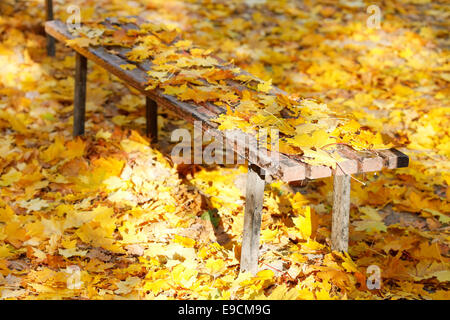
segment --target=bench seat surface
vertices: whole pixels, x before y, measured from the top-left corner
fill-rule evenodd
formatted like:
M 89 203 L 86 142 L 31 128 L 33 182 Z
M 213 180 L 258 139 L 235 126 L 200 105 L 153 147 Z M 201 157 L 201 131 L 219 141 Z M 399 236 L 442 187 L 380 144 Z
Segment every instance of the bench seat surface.
M 86 48 L 70 44 L 71 48 L 80 54 L 98 64 L 160 105 L 171 110 L 190 122 L 201 121 L 203 128 L 212 135 L 219 138 L 225 138 L 225 132 L 217 129 L 218 124 L 212 120 L 218 117 L 222 113 L 226 113 L 224 109 L 211 103 L 203 103 L 202 105 L 180 101 L 175 97 L 163 93 L 161 89 L 145 90 L 149 77 L 147 73 L 151 66 L 151 60 L 145 60 L 140 63 L 133 63 L 138 67 L 132 70 L 125 70 L 119 66 L 131 63 L 126 57 L 126 53 L 131 49 L 117 46 L 111 47 L 105 47 L 99 46 Z M 363 151 L 357 151 L 345 145 L 337 145 L 337 151 L 344 160 L 338 163 L 335 170 L 327 166 L 313 165 L 303 162 L 301 156 L 283 154 L 279 154 L 279 165 L 275 167 L 271 166 L 273 162 L 269 152 L 266 157 L 262 156 L 252 158 L 257 160 L 255 164 L 268 171 L 265 173 L 287 182 L 322 178 L 334 175 L 355 174 L 378 171 L 384 168 L 391 169 L 408 166 L 409 158 L 404 154 L 396 149 Z M 45 29 L 48 34 L 62 42 L 75 38 L 69 31 L 66 24 L 58 20 L 46 22 Z M 240 155 L 248 159 L 250 154 L 257 154 L 258 150 L 249 145 L 244 148 L 238 144 L 224 140 Z M 124 29 L 139 28 L 134 23 L 126 23 L 119 26 Z M 114 20 L 108 19 L 103 23 L 118 25 Z M 285 93 L 278 88 L 274 88 L 274 93 Z M 242 133 L 242 139 L 248 138 L 245 133 Z

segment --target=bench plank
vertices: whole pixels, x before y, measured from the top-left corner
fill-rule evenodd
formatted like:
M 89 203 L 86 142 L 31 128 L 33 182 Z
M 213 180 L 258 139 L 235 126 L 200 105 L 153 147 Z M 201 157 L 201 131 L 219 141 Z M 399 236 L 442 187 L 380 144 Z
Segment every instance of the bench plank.
M 302 157 L 273 152 L 267 152 L 267 156 L 260 154 L 257 147 L 250 145 L 242 146 L 226 139 L 226 133 L 217 129 L 218 123 L 211 121 L 226 110 L 212 103 L 196 104 L 179 101 L 176 97 L 164 94 L 161 89 L 145 90 L 149 77 L 146 72 L 151 68 L 151 60 L 146 60 L 141 63 L 132 63 L 138 67 L 132 70 L 123 70 L 119 65 L 130 64 L 125 55 L 130 49 L 115 46 L 110 48 L 117 54 L 110 53 L 107 47 L 82 48 L 71 44 L 72 49 L 101 66 L 154 101 L 159 105 L 169 109 L 190 122 L 201 121 L 203 129 L 208 131 L 217 138 L 222 139 L 236 152 L 241 156 L 250 159 L 257 165 L 266 170 L 266 174 L 287 182 L 328 177 L 334 175 L 345 175 L 376 171 L 386 168 L 390 169 L 408 166 L 408 157 L 399 151 L 394 149 L 372 152 L 358 152 L 346 146 L 339 146 L 338 152 L 344 159 L 334 170 L 326 166 L 314 165 L 303 162 Z M 46 23 L 45 27 L 48 34 L 63 42 L 74 38 L 62 21 L 54 20 Z M 250 141 L 253 137 L 248 134 L 241 132 L 239 136 L 240 141 Z M 279 155 L 279 165 L 274 166 L 272 155 Z M 287 94 L 283 91 L 275 87 L 272 90 L 273 94 Z M 126 29 L 137 28 L 133 23 L 126 23 Z M 109 18 L 106 23 L 115 25 L 119 23 Z M 236 81 L 235 86 L 243 86 Z M 145 22 L 137 19 L 138 23 Z M 249 74 L 243 70 L 242 74 Z
M 142 70 L 138 68 L 131 70 L 123 70 L 119 65 L 130 63 L 116 55 L 109 54 L 106 49 L 102 47 L 90 48 L 83 48 L 75 45 L 70 47 L 77 52 L 101 66 L 148 97 L 154 100 L 159 104 L 170 109 L 182 117 L 192 121 L 205 121 L 210 127 L 217 127 L 217 124 L 211 121 L 216 115 L 199 106 L 189 104 L 179 101 L 173 96 L 166 95 L 159 90 L 149 91 L 145 89 L 148 78 L 147 74 Z M 57 20 L 46 22 L 46 32 L 65 44 L 65 40 L 74 39 L 63 22 Z
M 165 107 L 173 111 L 181 117 L 191 122 L 197 121 L 201 121 L 204 131 L 208 130 L 213 135 L 219 138 L 226 138 L 226 133 L 215 128 L 219 125 L 211 120 L 219 115 L 202 106 L 179 101 L 176 97 L 164 94 L 161 90 L 145 90 L 148 77 L 145 71 L 139 68 L 131 70 L 123 70 L 119 65 L 130 63 L 119 56 L 108 53 L 106 48 L 102 47 L 88 48 L 83 48 L 75 45 L 71 45 L 72 49 L 101 66 L 151 99 L 157 102 L 158 105 Z M 237 153 L 246 158 L 252 155 L 253 159 L 257 159 L 257 164 L 263 168 L 267 168 L 273 163 L 272 158 L 263 156 L 258 158 L 258 149 L 250 146 L 246 149 L 237 150 L 241 145 L 225 139 L 226 143 L 230 145 Z M 55 20 L 46 23 L 46 32 L 62 42 L 74 38 L 61 21 Z M 282 168 L 278 167 L 267 172 L 276 177 L 283 177 Z M 251 137 L 243 132 L 239 132 L 240 137 L 237 141 L 250 141 Z M 284 154 L 279 156 L 285 158 Z

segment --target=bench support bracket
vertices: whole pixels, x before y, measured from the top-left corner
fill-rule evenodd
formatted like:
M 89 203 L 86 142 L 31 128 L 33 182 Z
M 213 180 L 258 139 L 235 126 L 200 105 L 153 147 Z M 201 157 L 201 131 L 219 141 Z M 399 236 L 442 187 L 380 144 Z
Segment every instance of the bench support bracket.
M 348 251 L 349 227 L 350 196 L 350 183 L 351 175 L 335 175 L 334 178 L 333 212 L 332 215 L 332 223 L 331 242 L 332 250 L 341 251 Z
M 46 37 L 47 41 L 46 49 L 47 47 L 47 55 L 52 57 L 55 56 L 55 39 L 47 33 Z M 54 19 L 53 14 L 53 0 L 46 0 L 46 21 L 50 21 Z
M 243 237 L 241 255 L 241 272 L 245 272 L 248 271 L 254 274 L 257 274 L 261 221 L 261 216 L 263 205 L 265 178 L 261 168 L 249 162 L 246 186 L 246 195 L 244 223 Z
M 86 85 L 87 63 L 87 58 L 76 52 L 76 63 L 75 80 L 74 103 L 73 131 L 73 136 L 75 137 L 84 134 L 85 128 L 85 116 L 86 94 Z
M 157 142 L 157 103 L 153 100 L 148 97 L 146 97 L 146 132 L 147 136 L 151 138 L 152 142 Z

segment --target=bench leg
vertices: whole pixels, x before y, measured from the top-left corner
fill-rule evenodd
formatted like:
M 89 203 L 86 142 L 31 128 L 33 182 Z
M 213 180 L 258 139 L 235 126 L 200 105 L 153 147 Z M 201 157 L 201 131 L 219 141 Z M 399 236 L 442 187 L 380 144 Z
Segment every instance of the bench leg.
M 84 134 L 85 128 L 85 115 L 86 93 L 86 85 L 87 63 L 87 59 L 79 53 L 76 53 L 76 65 L 75 80 L 74 103 L 73 131 L 74 137 Z
M 47 49 L 47 55 L 50 56 L 55 56 L 55 39 L 49 35 L 47 33 L 46 37 L 47 43 L 46 47 Z M 53 0 L 46 0 L 46 21 L 50 21 L 54 19 L 53 14 Z
M 341 251 L 348 251 L 349 227 L 350 196 L 350 175 L 345 175 L 337 176 L 334 176 L 334 186 L 332 222 L 331 242 L 332 250 Z
M 146 97 L 146 132 L 147 136 L 151 138 L 152 142 L 157 142 L 157 103 L 153 100 L 148 97 Z
M 257 274 L 258 264 L 259 243 L 260 237 L 261 217 L 263 202 L 265 182 L 265 178 L 259 167 L 253 164 L 249 164 L 246 184 L 246 197 L 244 221 L 243 239 L 242 244 L 240 271 L 244 272 L 248 271 L 254 274 Z

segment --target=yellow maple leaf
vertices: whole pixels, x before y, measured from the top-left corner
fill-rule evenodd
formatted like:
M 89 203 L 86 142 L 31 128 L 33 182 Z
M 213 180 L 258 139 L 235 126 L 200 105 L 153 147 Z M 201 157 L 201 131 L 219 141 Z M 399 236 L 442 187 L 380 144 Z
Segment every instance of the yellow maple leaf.
M 14 168 L 12 168 L 6 173 L 1 176 L 0 183 L 0 187 L 4 187 L 9 186 L 16 182 L 20 180 L 22 176 L 22 173 Z
M 132 64 L 121 64 L 120 67 L 121 68 L 124 70 L 133 70 L 137 68 L 136 65 Z
M 324 130 L 315 130 L 311 135 L 307 134 L 298 134 L 293 138 L 289 138 L 285 140 L 291 143 L 295 146 L 302 148 L 314 148 L 319 149 L 325 146 L 336 142 L 335 138 L 330 137 L 330 135 Z
M 262 295 L 262 296 L 257 298 L 272 300 L 294 300 L 298 297 L 298 292 L 296 288 L 293 288 L 289 289 L 289 288 L 286 284 L 283 284 L 276 286 L 274 290 L 270 293 L 270 295 L 266 297 Z
M 46 162 L 50 162 L 60 157 L 63 153 L 65 150 L 64 142 L 64 138 L 63 137 L 59 135 L 55 137 L 55 139 L 54 143 L 49 146 L 44 152 L 42 152 L 40 156 L 42 160 Z
M 370 234 L 377 232 L 386 232 L 387 228 L 383 221 L 383 217 L 379 214 L 377 210 L 371 207 L 366 206 L 359 208 L 360 212 L 364 213 L 362 221 L 356 221 L 352 224 L 356 226 L 355 230 L 360 231 L 365 231 Z
M 6 244 L 2 244 L 4 245 L 0 245 L 0 258 L 8 258 L 15 255 L 12 251 L 10 246 Z
M 225 262 L 223 259 L 219 259 L 209 258 L 206 262 L 205 266 L 214 274 L 217 274 L 224 270 L 225 266 Z
M 332 168 L 336 168 L 336 163 L 342 160 L 342 159 L 339 155 L 335 153 L 332 155 L 329 153 L 323 150 L 302 149 L 303 153 L 303 156 L 302 161 L 309 164 L 316 165 L 321 165 L 328 166 Z
M 145 281 L 145 285 L 144 283 L 143 288 L 145 290 L 149 290 L 153 292 L 153 294 L 157 295 L 158 294 L 162 291 L 164 291 L 170 289 L 170 287 L 166 279 L 157 279 L 155 280 Z
M 301 234 L 303 239 L 307 239 L 314 235 L 314 232 L 316 228 L 317 223 L 315 215 L 312 215 L 310 206 L 306 206 L 303 212 L 302 211 L 303 216 L 300 215 L 294 218 L 293 219 L 294 225 L 297 227 Z
M 272 280 L 275 275 L 273 271 L 269 269 L 265 269 L 258 272 L 254 278 L 256 280 Z
M 66 40 L 66 45 L 71 46 L 77 46 L 83 48 L 91 46 L 89 45 L 94 45 L 98 44 L 98 41 L 95 39 L 93 39 L 85 37 L 79 37 L 77 38 Z
M 270 81 L 265 81 L 257 85 L 257 91 L 263 92 L 265 93 L 269 92 L 272 87 L 272 79 L 268 80 Z
M 347 272 L 352 272 L 356 273 L 360 271 L 359 270 L 357 266 L 350 256 L 346 251 L 344 256 L 344 254 L 340 254 L 340 255 L 344 261 L 342 264 L 342 265 Z
M 169 95 L 176 96 L 181 94 L 187 90 L 188 89 L 186 84 L 184 84 L 180 86 L 174 86 L 168 85 L 163 87 L 164 93 Z
M 175 235 L 174 238 L 174 242 L 182 245 L 187 248 L 191 248 L 195 246 L 196 242 L 196 241 L 190 238 L 185 237 L 177 235 Z
M 186 268 L 183 264 L 179 264 L 173 268 L 171 274 L 172 278 L 176 283 L 180 284 L 184 287 L 187 288 L 191 287 L 195 280 L 198 273 L 198 271 L 190 268 Z
M 144 61 L 142 60 L 146 59 L 151 56 L 152 52 L 149 48 L 149 47 L 144 44 L 141 44 L 136 46 L 126 54 L 127 59 L 131 60 L 129 61 L 139 62 Z
M 79 157 L 82 157 L 84 153 L 86 145 L 86 142 L 79 137 L 78 137 L 74 140 L 70 141 L 66 144 L 64 152 L 61 155 L 62 158 L 71 159 Z
M 439 280 L 437 281 L 444 282 L 449 282 L 450 280 L 450 270 L 440 270 L 442 271 L 437 271 L 432 274 L 434 276 Z

